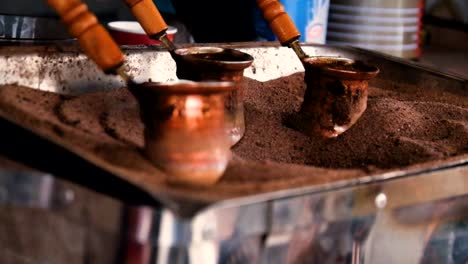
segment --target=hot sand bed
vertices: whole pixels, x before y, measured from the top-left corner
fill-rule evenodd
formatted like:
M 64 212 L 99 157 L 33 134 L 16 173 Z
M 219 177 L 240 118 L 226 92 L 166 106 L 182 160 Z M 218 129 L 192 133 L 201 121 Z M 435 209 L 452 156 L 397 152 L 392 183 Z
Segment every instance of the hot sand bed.
M 235 156 L 220 182 L 202 192 L 197 188 L 167 186 L 166 175 L 149 163 L 140 152 L 143 142 L 143 125 L 140 121 L 137 102 L 126 89 L 118 89 L 108 92 L 100 92 L 77 96 L 65 96 L 18 86 L 5 86 L 0 89 L 0 113 L 45 136 L 59 141 L 71 148 L 85 153 L 114 172 L 144 186 L 151 191 L 158 192 L 162 190 L 189 196 L 194 195 L 210 200 L 331 182 L 338 180 L 356 178 L 376 172 L 398 169 L 425 162 L 439 161 L 451 157 L 468 153 L 468 103 L 466 91 L 453 91 L 432 88 L 405 86 L 382 80 L 373 81 L 370 85 L 368 107 L 365 113 L 351 129 L 334 140 L 312 139 L 284 125 L 284 119 L 291 113 L 299 109 L 304 91 L 303 72 L 267 82 L 261 82 L 246 78 L 247 83 L 244 98 L 246 114 L 246 135 L 233 149 Z

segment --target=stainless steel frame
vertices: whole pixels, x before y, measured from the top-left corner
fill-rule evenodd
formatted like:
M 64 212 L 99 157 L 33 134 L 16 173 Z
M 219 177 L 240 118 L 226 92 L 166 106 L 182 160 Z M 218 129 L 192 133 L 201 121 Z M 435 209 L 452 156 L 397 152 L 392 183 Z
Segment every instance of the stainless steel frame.
M 467 209 L 468 179 L 468 155 L 461 155 L 447 160 L 366 177 L 224 200 L 209 204 L 189 217 L 182 217 L 168 205 L 160 208 L 136 207 L 130 208 L 137 213 L 135 226 L 131 226 L 128 241 L 149 248 L 151 252 L 146 263 L 421 263 L 429 256 L 446 259 L 439 263 L 455 263 L 455 252 L 450 251 L 458 237 L 465 237 L 455 228 L 444 228 L 465 221 Z M 123 86 L 123 82 L 116 77 L 104 75 L 74 47 L 61 46 L 56 47 L 4 47 L 0 48 L 0 84 L 16 83 L 48 91 L 71 94 L 77 94 Z M 379 79 L 397 79 L 410 84 L 420 85 L 430 83 L 434 87 L 447 87 L 468 91 L 468 81 L 462 77 L 444 73 L 392 57 L 355 48 L 341 48 L 317 45 L 304 45 L 304 51 L 311 55 L 332 55 L 364 60 L 382 69 Z M 291 50 L 272 43 L 240 43 L 235 45 L 217 45 L 243 50 L 255 58 L 253 65 L 245 71 L 245 76 L 261 81 L 265 81 L 289 75 L 304 70 Z M 175 79 L 175 64 L 168 53 L 160 50 L 156 47 L 124 47 L 132 74 L 139 77 L 138 81 L 166 81 Z
M 28 41 L 32 43 L 34 41 L 43 41 L 72 40 L 73 38 L 68 33 L 65 27 L 58 18 L 50 17 L 39 17 L 15 15 L 6 15 L 0 14 L 0 42 L 9 42 Z
M 0 206 L 14 206 L 49 209 L 56 210 L 68 206 L 74 199 L 74 194 L 73 190 L 66 188 L 60 181 L 56 181 L 53 175 L 46 174 L 39 172 L 33 172 L 29 170 L 0 169 Z
M 450 238 L 452 243 L 458 237 L 466 237 L 464 229 L 460 232 L 449 226 L 468 220 L 468 184 L 468 169 L 466 165 L 443 169 L 393 180 L 323 192 L 313 193 L 260 202 L 237 205 L 231 204 L 207 209 L 191 219 L 181 219 L 166 209 L 133 208 L 140 212 L 140 219 L 129 240 L 144 245 L 151 245 L 152 253 L 150 263 L 421 263 L 424 257 L 432 254 L 440 259 L 433 263 L 456 263 L 451 261 L 439 262 L 443 258 L 450 259 Z M 446 229 L 448 224 L 449 230 L 441 233 L 438 229 Z M 451 238 L 445 233 L 452 233 Z

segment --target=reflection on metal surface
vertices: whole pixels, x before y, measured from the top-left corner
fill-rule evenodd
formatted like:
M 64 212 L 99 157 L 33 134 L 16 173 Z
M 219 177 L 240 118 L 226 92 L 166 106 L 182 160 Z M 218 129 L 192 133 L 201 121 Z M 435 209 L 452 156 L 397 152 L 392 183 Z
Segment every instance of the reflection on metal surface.
M 384 193 L 380 193 L 376 196 L 375 200 L 375 204 L 377 208 L 381 209 L 385 208 L 385 207 L 387 204 L 387 197 Z
M 0 39 L 3 40 L 54 40 L 73 39 L 68 33 L 66 29 L 59 19 L 47 17 L 18 16 L 11 15 L 0 15 Z
M 436 171 L 422 175 L 397 179 L 361 186 L 236 206 L 212 207 L 190 219 L 180 218 L 165 209 L 154 209 L 143 207 L 132 207 L 131 210 L 145 212 L 139 222 L 141 226 L 135 225 L 130 230 L 136 230 L 131 237 L 151 249 L 151 263 L 353 263 L 465 263 L 453 261 L 456 257 L 468 261 L 468 255 L 459 253 L 459 249 L 468 248 L 467 229 L 460 228 L 468 223 L 468 170 L 464 165 L 455 168 Z
M 0 168 L 0 206 L 16 206 L 37 208 L 50 209 L 56 209 L 68 205 L 74 201 L 74 192 L 71 190 L 66 188 L 61 184 L 55 181 L 52 175 L 41 173 L 34 173 L 30 171 L 23 171 L 1 170 Z

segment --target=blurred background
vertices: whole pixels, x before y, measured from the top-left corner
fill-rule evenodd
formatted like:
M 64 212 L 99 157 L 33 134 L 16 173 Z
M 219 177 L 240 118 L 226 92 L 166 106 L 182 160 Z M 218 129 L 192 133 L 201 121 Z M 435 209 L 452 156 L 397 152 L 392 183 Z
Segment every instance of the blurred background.
M 424 51 L 424 47 L 444 41 L 461 50 L 468 30 L 468 1 L 464 0 L 290 0 L 280 0 L 302 34 L 301 41 L 310 43 L 335 45 L 354 46 L 385 53 L 407 59 L 420 59 Z M 174 39 L 174 43 L 199 43 L 261 41 L 272 41 L 276 40 L 255 4 L 255 0 L 239 0 L 226 2 L 217 0 L 154 0 L 169 25 L 178 29 Z M 57 40 L 70 38 L 51 9 L 41 0 L 16 0 L 14 1 L 0 1 L 0 40 L 5 41 L 32 40 Z M 84 0 L 104 25 L 112 21 L 133 21 L 134 19 L 122 0 Z M 442 29 L 447 36 L 442 37 Z

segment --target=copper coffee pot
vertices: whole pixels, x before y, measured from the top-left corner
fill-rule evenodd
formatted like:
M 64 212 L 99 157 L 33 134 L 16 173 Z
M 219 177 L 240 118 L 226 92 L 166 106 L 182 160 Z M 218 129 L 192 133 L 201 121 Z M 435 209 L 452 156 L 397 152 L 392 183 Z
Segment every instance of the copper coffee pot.
M 234 82 L 206 81 L 197 82 L 180 80 L 166 83 L 148 83 L 142 84 L 130 90 L 139 103 L 141 119 L 145 125 L 144 135 L 145 141 L 144 152 L 148 159 L 165 171 L 171 173 L 168 182 L 178 184 L 203 185 L 211 185 L 217 182 L 224 172 L 231 157 L 230 142 L 229 138 L 226 134 L 226 110 L 225 106 L 227 94 L 234 88 Z
M 375 66 L 367 65 L 361 62 L 345 58 L 327 57 L 311 57 L 304 59 L 306 89 L 303 102 L 295 121 L 292 125 L 296 128 L 311 136 L 319 135 L 326 138 L 333 138 L 338 136 L 346 131 L 355 124 L 362 115 L 367 107 L 368 89 L 368 80 L 372 79 L 379 73 L 379 69 Z
M 177 48 L 166 36 L 167 25 L 152 0 L 124 0 L 149 37 L 155 39 L 159 39 L 170 53 L 176 64 L 177 68 L 177 78 L 196 81 L 210 80 L 225 81 L 234 81 L 237 85 L 229 94 L 226 103 L 226 109 L 228 113 L 230 126 L 227 129 L 227 133 L 231 140 L 231 145 L 235 144 L 243 137 L 245 129 L 245 124 L 243 100 L 243 81 L 242 83 L 244 69 L 250 66 L 254 59 L 248 54 L 232 49 L 213 47 L 194 47 L 189 49 L 181 48 Z
M 168 174 L 168 182 L 208 185 L 215 183 L 224 172 L 230 157 L 230 146 L 228 138 L 225 132 L 225 96 L 235 87 L 233 82 L 181 82 L 176 84 L 147 82 L 137 84 L 126 70 L 124 55 L 105 28 L 99 23 L 97 19 L 80 0 L 47 0 L 48 4 L 55 9 L 67 26 L 72 36 L 77 38 L 81 47 L 87 56 L 93 60 L 105 73 L 120 75 L 127 83 L 128 88 L 138 101 L 142 120 L 145 126 L 145 144 L 143 152 L 150 161 Z
M 302 49 L 299 43 L 300 33 L 289 16 L 285 11 L 283 5 L 276 0 L 257 0 L 258 7 L 262 10 L 264 18 L 268 21 L 270 26 L 282 45 L 292 48 L 305 68 L 305 75 L 306 91 L 300 111 L 287 122 L 293 127 L 310 136 L 318 135 L 325 138 L 337 137 L 354 125 L 364 112 L 367 106 L 367 93 L 368 81 L 376 76 L 380 70 L 376 67 L 371 65 L 366 65 L 362 62 L 345 58 L 331 57 L 320 57 L 308 56 Z
M 243 137 L 245 129 L 243 98 L 243 81 L 242 83 L 244 69 L 250 66 L 254 59 L 248 54 L 232 49 L 213 47 L 195 47 L 190 49 L 178 48 L 168 39 L 166 35 L 167 25 L 152 0 L 124 0 L 149 37 L 160 40 L 170 53 L 176 64 L 177 68 L 176 74 L 178 78 L 196 81 L 210 80 L 225 81 L 232 81 L 236 83 L 236 88 L 229 93 L 226 104 L 226 108 L 229 114 L 231 126 L 227 128 L 227 132 L 231 140 L 231 145 L 235 144 Z
M 231 147 L 240 141 L 245 132 L 244 100 L 243 95 L 245 89 L 244 70 L 252 64 L 254 59 L 251 55 L 234 49 L 214 47 L 208 47 L 198 47 L 180 48 L 175 50 L 175 57 L 177 64 L 177 71 L 176 73 L 178 78 L 196 81 L 202 81 L 211 80 L 235 82 L 235 88 L 230 91 L 225 102 L 225 106 L 228 116 L 228 127 L 226 127 L 226 132 L 230 140 Z

